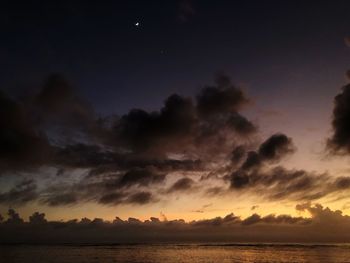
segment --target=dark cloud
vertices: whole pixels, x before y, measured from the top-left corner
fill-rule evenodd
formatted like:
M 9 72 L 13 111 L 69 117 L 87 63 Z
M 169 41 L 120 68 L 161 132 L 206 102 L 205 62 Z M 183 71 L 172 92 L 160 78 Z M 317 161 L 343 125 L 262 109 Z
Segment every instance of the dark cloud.
M 260 157 L 264 160 L 268 160 L 279 161 L 281 158 L 290 153 L 293 153 L 295 149 L 293 144 L 291 138 L 288 138 L 286 135 L 282 134 L 274 134 L 264 142 L 260 145 L 259 150 L 258 152 Z
M 328 140 L 327 145 L 330 150 L 334 152 L 342 154 L 346 154 L 350 152 L 350 126 L 349 122 L 350 116 L 350 83 L 349 85 L 344 86 L 341 93 L 337 95 L 334 99 L 334 105 L 332 121 L 333 132 L 332 136 Z
M 117 136 L 116 140 L 119 140 L 125 147 L 129 147 L 133 150 L 138 151 L 143 151 L 148 150 L 152 147 L 155 148 L 169 144 L 170 148 L 175 147 L 176 143 L 181 143 L 181 139 L 186 139 L 187 136 L 192 133 L 195 121 L 195 110 L 191 99 L 182 97 L 178 95 L 172 95 L 166 100 L 163 108 L 158 112 L 153 112 L 149 113 L 145 111 L 137 109 L 132 110 L 126 115 L 122 116 L 115 126 L 115 132 Z
M 100 198 L 99 203 L 107 205 L 112 205 L 127 204 L 131 204 L 144 205 L 149 203 L 153 203 L 157 201 L 154 197 L 151 192 L 140 191 L 142 192 L 138 192 L 127 195 L 129 194 L 122 192 L 115 193 L 111 193 L 104 195 Z
M 184 177 L 186 178 L 182 178 L 176 181 L 168 190 L 169 193 L 182 191 L 186 191 L 191 189 L 193 187 L 194 181 L 190 178 Z
M 232 113 L 228 116 L 227 121 L 227 126 L 239 134 L 243 136 L 249 134 L 253 134 L 257 129 L 255 125 L 239 113 Z
M 261 221 L 261 216 L 257 214 L 253 214 L 242 221 L 242 225 L 250 225 L 255 224 Z
M 20 224 L 24 222 L 24 221 L 17 212 L 13 209 L 9 209 L 8 212 L 8 218 L 6 222 L 6 223 L 11 224 Z
M 241 177 L 244 172 L 245 171 L 253 169 L 258 169 L 266 162 L 277 162 L 287 155 L 295 151 L 295 147 L 293 144 L 292 140 L 283 134 L 274 134 L 262 143 L 259 147 L 257 151 L 249 151 L 246 158 L 241 167 L 240 171 L 235 173 Z M 233 153 L 241 159 L 243 158 L 245 150 L 242 145 L 241 148 L 235 149 Z
M 97 118 L 91 105 L 78 95 L 71 84 L 62 75 L 54 74 L 47 78 L 38 93 L 15 100 L 0 93 L 1 110 L 0 133 L 0 164 L 4 167 L 11 166 L 17 169 L 25 164 L 29 166 L 54 166 L 59 169 L 90 168 L 95 172 L 105 170 L 128 170 L 132 167 L 143 167 L 151 165 L 164 169 L 180 170 L 197 169 L 202 165 L 206 165 L 209 161 L 214 162 L 211 153 L 220 151 L 218 158 L 234 145 L 236 137 L 245 138 L 256 131 L 256 126 L 239 113 L 242 106 L 247 104 L 248 100 L 242 91 L 231 84 L 229 78 L 225 76 L 218 77 L 216 85 L 204 88 L 198 95 L 195 101 L 190 98 L 175 94 L 168 97 L 159 111 L 149 112 L 139 109 L 134 109 L 119 118 L 114 116 Z M 180 157 L 174 160 L 170 158 L 171 153 Z
M 55 152 L 56 152 L 55 156 L 55 160 L 54 160 L 56 164 L 71 167 L 80 167 L 80 168 L 84 167 L 89 168 L 112 163 L 115 161 L 115 157 L 113 153 L 104 150 L 100 147 L 96 145 L 91 145 L 80 143 L 67 145 L 63 147 L 56 147 Z
M 34 201 L 51 206 L 74 205 L 85 202 L 94 202 L 106 205 L 133 204 L 145 204 L 157 201 L 167 193 L 203 189 L 196 186 L 195 181 L 187 176 L 186 172 L 193 171 L 207 173 L 201 180 L 218 180 L 228 182 L 231 190 L 245 190 L 257 193 L 262 190 L 264 196 L 270 199 L 314 200 L 329 194 L 344 191 L 349 188 L 348 178 L 331 179 L 328 175 L 309 173 L 302 170 L 287 170 L 282 167 L 272 167 L 295 150 L 292 139 L 283 134 L 274 134 L 254 149 L 250 140 L 257 130 L 256 126 L 239 113 L 249 100 L 241 89 L 233 85 L 227 76 L 219 75 L 214 85 L 204 87 L 194 99 L 175 94 L 168 97 L 160 110 L 151 112 L 140 109 L 134 109 L 120 117 L 96 118 L 93 108 L 79 96 L 65 78 L 59 75 L 51 75 L 37 94 L 16 101 L 0 93 L 0 105 L 2 118 L 0 125 L 0 162 L 2 166 L 25 167 L 24 163 L 37 167 L 41 166 L 56 167 L 60 183 L 72 171 L 77 168 L 84 168 L 85 174 L 62 185 L 54 181 L 41 189 L 37 189 L 34 183 L 15 186 L 7 192 L 0 193 L 0 202 L 8 204 L 23 204 Z M 185 175 L 179 179 L 167 189 L 162 188 L 169 176 L 177 171 Z M 205 190 L 207 195 L 223 194 L 227 191 L 223 185 Z M 330 185 L 327 190 L 321 180 L 326 180 Z M 67 130 L 75 132 L 54 133 L 58 130 Z M 339 105 L 344 99 L 336 99 Z
M 56 145 L 66 141 L 73 141 L 80 138 L 73 138 L 73 130 L 79 131 L 87 135 L 92 136 L 98 131 L 98 124 L 91 106 L 77 95 L 71 85 L 61 75 L 53 74 L 48 77 L 43 86 L 37 94 L 22 97 L 15 99 L 11 98 L 0 91 L 0 164 L 3 170 L 7 169 L 26 170 L 44 165 L 51 165 L 55 163 L 53 142 Z
M 154 201 L 154 199 L 151 193 L 147 192 L 139 192 L 131 195 L 126 199 L 126 203 L 137 204 L 143 205 L 144 204 L 150 203 Z
M 24 105 L 23 105 L 0 92 L 0 165 L 2 172 L 6 169 L 25 169 L 42 164 L 46 161 L 49 154 L 49 145 L 46 136 L 38 130 L 35 127 L 31 120 L 31 116 L 26 111 Z
M 232 85 L 230 80 L 227 76 L 221 75 L 216 78 L 216 86 L 210 86 L 203 88 L 197 96 L 197 107 L 199 115 L 203 116 L 203 118 L 208 118 L 213 116 L 217 116 L 223 114 L 234 114 L 238 112 L 242 107 L 248 103 L 248 100 L 242 90 Z
M 26 204 L 26 203 L 37 199 L 38 198 L 37 187 L 34 181 L 32 180 L 25 180 L 15 186 L 7 192 L 1 193 L 0 191 L 0 204 L 17 205 L 21 205 Z
M 47 223 L 47 220 L 45 218 L 45 214 L 43 213 L 35 212 L 34 214 L 29 217 L 29 223 L 34 224 L 43 224 Z
M 249 185 L 251 180 L 250 175 L 249 176 L 246 172 L 239 170 L 240 171 L 236 171 L 231 174 L 231 187 L 235 189 L 239 189 L 243 188 L 248 185 Z
M 222 218 L 223 217 L 218 217 L 211 219 L 202 220 L 196 221 L 191 222 L 191 225 L 196 226 L 220 226 L 225 225 L 238 224 L 236 223 L 240 222 L 240 218 L 231 213 Z
M 240 146 L 239 148 L 235 148 L 233 152 L 236 156 L 233 160 L 237 159 L 240 161 L 246 156 L 246 159 L 242 162 L 241 166 L 237 168 L 236 161 L 233 162 L 233 170 L 229 176 L 225 176 L 224 179 L 230 179 L 231 189 L 235 189 L 239 190 L 248 188 L 258 191 L 263 187 L 269 188 L 268 194 L 270 198 L 278 199 L 286 198 L 296 193 L 305 191 L 309 189 L 319 189 L 318 185 L 321 179 L 322 175 L 315 175 L 302 170 L 296 171 L 289 171 L 280 166 L 271 168 L 269 165 L 266 170 L 265 163 L 270 165 L 280 161 L 285 156 L 295 151 L 295 147 L 293 144 L 292 140 L 283 134 L 274 134 L 262 143 L 260 145 L 257 151 L 250 151 L 245 155 L 246 147 Z M 309 194 L 308 198 L 312 198 Z
M 325 173 L 323 174 L 319 174 L 302 170 L 289 170 L 279 166 L 266 170 L 259 170 L 245 171 L 239 170 L 232 173 L 230 177 L 231 187 L 232 190 L 240 190 L 244 189 L 260 195 L 259 196 L 274 200 L 280 200 L 284 199 L 293 200 L 316 200 L 331 194 L 345 192 L 350 188 L 350 178 L 346 177 L 332 177 Z
M 242 165 L 242 167 L 241 167 L 243 171 L 246 170 L 248 170 L 254 168 L 259 168 L 262 163 L 262 159 L 260 155 L 256 152 L 254 151 L 250 151 L 249 153 L 248 151 L 247 157 L 245 161 Z
M 164 181 L 166 176 L 165 174 L 159 174 L 149 169 L 132 169 L 124 174 L 120 179 L 118 183 L 119 186 L 124 187 L 130 186 L 134 185 L 147 186 L 151 184 L 156 184 L 160 183 Z
M 174 94 L 167 98 L 164 103 L 164 107 L 157 111 L 151 112 L 147 112 L 141 109 L 133 109 L 127 114 L 116 120 L 113 126 L 113 134 L 111 143 L 135 154 L 143 154 L 148 156 L 163 157 L 170 153 L 177 153 L 185 156 L 191 159 L 194 155 L 198 158 L 209 158 L 212 152 L 223 152 L 234 144 L 237 137 L 246 138 L 256 132 L 256 126 L 239 113 L 243 105 L 247 104 L 248 100 L 242 91 L 232 85 L 227 77 L 223 76 L 217 81 L 216 86 L 206 87 L 197 95 L 195 103 L 191 98 L 184 97 Z M 221 147 L 217 147 L 220 143 Z
M 52 74 L 46 79 L 44 84 L 40 91 L 36 96 L 33 103 L 35 112 L 39 118 L 39 122 L 59 123 L 63 125 L 73 126 L 76 128 L 83 129 L 84 131 L 88 130 L 95 121 L 94 110 L 90 104 L 77 95 L 72 85 L 67 80 L 65 77 L 59 74 Z
M 114 205 L 122 203 L 122 202 L 124 195 L 121 193 L 109 193 L 102 196 L 99 201 L 102 204 L 114 204 Z
M 244 146 L 242 145 L 238 145 L 240 146 L 235 147 L 231 154 L 231 159 L 232 163 L 237 164 L 242 161 L 245 156 L 246 152 L 246 150 Z
M 72 192 L 67 192 L 61 191 L 63 192 L 56 192 L 58 193 L 52 192 L 54 193 L 50 192 L 48 195 L 41 198 L 41 202 L 50 206 L 60 206 L 73 205 L 77 203 L 78 202 L 78 198 L 76 193 Z
M 278 195 L 273 195 L 276 197 L 283 194 L 285 197 L 291 194 L 299 191 L 303 192 L 306 188 L 311 188 L 314 183 L 320 182 L 324 176 L 321 175 L 317 177 L 302 170 L 287 170 L 282 167 L 276 167 L 268 171 L 252 171 L 248 172 L 239 170 L 231 174 L 231 187 L 235 189 L 250 188 L 258 188 L 263 186 L 270 188 L 268 193 L 270 196 L 276 193 L 277 190 Z M 318 185 L 314 185 L 316 189 Z
M 164 175 L 159 175 L 155 173 L 150 173 L 146 170 L 137 170 L 137 173 L 135 170 L 124 174 L 113 174 L 109 176 L 104 175 L 100 178 L 92 178 L 88 176 L 73 184 L 67 185 L 56 185 L 43 190 L 38 198 L 40 202 L 52 206 L 68 206 L 91 202 L 97 203 L 110 206 L 116 206 L 122 204 L 133 204 L 144 205 L 148 203 L 153 203 L 159 201 L 155 197 L 149 190 L 153 191 L 154 184 L 158 184 L 164 179 Z M 141 188 L 140 190 L 136 188 Z
M 113 151 L 107 150 L 97 145 L 92 145 L 79 143 L 77 144 L 67 145 L 64 147 L 55 147 L 56 155 L 55 164 L 68 168 L 90 168 L 89 175 L 93 177 L 99 176 L 108 173 L 113 173 L 127 170 L 140 169 L 148 169 L 150 166 L 163 172 L 164 173 L 174 171 L 185 171 L 202 170 L 202 162 L 197 159 L 193 160 L 189 159 L 185 159 L 179 160 L 163 158 L 152 158 L 126 153 L 117 153 Z
M 226 190 L 222 187 L 211 187 L 207 189 L 205 193 L 208 196 L 217 196 L 223 194 L 225 191 Z
M 340 177 L 335 180 L 335 184 L 336 188 L 340 190 L 341 189 L 345 189 L 343 190 L 350 189 L 350 177 Z
M 76 243 L 108 243 L 131 242 L 148 242 L 203 241 L 213 242 L 218 241 L 234 242 L 239 241 L 247 242 L 251 241 L 276 242 L 348 242 L 350 238 L 350 217 L 342 214 L 338 209 L 334 211 L 317 204 L 304 203 L 299 205 L 295 208 L 301 212 L 307 212 L 312 217 L 295 217 L 288 215 L 272 215 L 262 216 L 257 213 L 242 219 L 232 213 L 225 216 L 188 222 L 181 219 L 169 220 L 161 220 L 156 217 L 152 217 L 148 220 L 143 221 L 130 217 L 126 221 L 117 217 L 112 223 L 99 218 L 91 220 L 87 218 L 70 220 L 65 222 L 47 221 L 44 214 L 36 212 L 30 217 L 29 222 L 25 222 L 14 209 L 10 209 L 8 213 L 8 219 L 0 223 L 0 243 L 43 243 L 47 244 Z
M 260 223 L 271 224 L 309 224 L 313 221 L 311 220 L 306 218 L 300 217 L 293 217 L 289 215 L 280 215 L 276 216 L 272 214 L 262 217 L 259 215 L 255 213 L 242 221 L 242 225 L 246 226 Z

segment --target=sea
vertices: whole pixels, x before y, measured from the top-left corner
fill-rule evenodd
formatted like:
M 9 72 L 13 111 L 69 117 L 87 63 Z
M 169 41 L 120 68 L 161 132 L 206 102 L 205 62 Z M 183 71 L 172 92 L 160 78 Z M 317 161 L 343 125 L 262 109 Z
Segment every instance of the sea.
M 87 244 L 79 245 L 71 245 L 67 244 L 63 245 L 0 245 L 0 263 L 112 263 L 116 262 L 129 263 L 175 263 L 179 262 L 183 263 L 236 262 L 268 263 L 281 262 L 307 262 L 311 263 L 318 262 L 331 263 L 346 262 L 350 262 L 350 244 L 339 244 L 335 245 L 331 244 L 221 244 L 125 244 L 91 245 Z

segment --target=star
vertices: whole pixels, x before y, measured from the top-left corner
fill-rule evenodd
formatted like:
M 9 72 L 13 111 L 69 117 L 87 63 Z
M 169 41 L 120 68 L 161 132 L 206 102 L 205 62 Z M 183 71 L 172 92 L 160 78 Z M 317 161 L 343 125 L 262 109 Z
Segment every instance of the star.
M 138 23 L 137 21 L 135 24 L 136 27 L 139 27 L 140 25 L 139 21 Z

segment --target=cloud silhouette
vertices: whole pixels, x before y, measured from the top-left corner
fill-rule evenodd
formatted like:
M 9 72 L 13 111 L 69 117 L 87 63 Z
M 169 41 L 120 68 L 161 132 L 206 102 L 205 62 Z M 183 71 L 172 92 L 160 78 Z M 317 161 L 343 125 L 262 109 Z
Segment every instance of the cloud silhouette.
M 333 118 L 332 121 L 333 132 L 332 136 L 328 140 L 327 145 L 330 150 L 334 153 L 344 154 L 348 154 L 350 151 L 350 126 L 348 121 L 350 117 L 350 83 L 342 88 L 342 92 L 335 97 L 334 100 Z
M 9 169 L 19 170 L 22 169 L 29 169 L 32 167 L 45 163 L 50 151 L 49 147 L 49 143 L 45 135 L 36 129 L 33 122 L 31 121 L 31 117 L 28 113 L 23 105 L 0 92 L 0 166 L 2 171 Z
M 195 241 L 210 242 L 219 241 L 234 242 L 238 241 L 245 242 L 253 241 L 272 242 L 345 242 L 350 240 L 350 217 L 342 214 L 338 209 L 334 211 L 319 204 L 302 203 L 295 207 L 300 212 L 310 214 L 310 217 L 295 217 L 288 215 L 270 215 L 262 216 L 256 213 L 242 219 L 232 213 L 222 217 L 186 222 L 182 219 L 164 220 L 154 217 L 144 221 L 131 217 L 125 220 L 117 217 L 111 222 L 99 218 L 91 219 L 85 218 L 66 221 L 47 221 L 43 213 L 36 212 L 29 218 L 29 222 L 24 221 L 14 209 L 8 210 L 8 218 L 0 223 L 0 243 L 52 244 L 73 243 L 87 243 L 92 244 L 96 243 L 137 242 L 166 242 Z
M 279 162 L 296 150 L 291 138 L 284 134 L 276 133 L 258 145 L 255 137 L 258 131 L 256 126 L 242 115 L 241 111 L 250 101 L 241 89 L 233 85 L 228 77 L 223 75 L 218 76 L 213 85 L 204 86 L 194 99 L 174 94 L 165 99 L 162 109 L 151 112 L 140 109 L 133 109 L 120 117 L 112 116 L 97 118 L 91 105 L 78 95 L 71 84 L 61 75 L 54 74 L 47 78 L 37 94 L 16 99 L 0 93 L 0 165 L 4 173 L 12 169 L 17 173 L 10 173 L 12 178 L 25 171 L 27 180 L 14 185 L 8 190 L 0 192 L 0 203 L 8 205 L 24 205 L 31 202 L 52 206 L 68 206 L 91 202 L 106 205 L 146 205 L 166 198 L 168 193 L 179 193 L 184 194 L 192 192 L 209 196 L 222 195 L 228 192 L 226 187 L 233 191 L 247 191 L 255 194 L 263 192 L 262 197 L 273 200 L 315 200 L 331 194 L 340 194 L 349 189 L 349 178 L 345 176 L 336 178 L 326 174 L 311 173 L 301 169 L 288 170 L 280 166 Z M 334 135 L 328 142 L 336 150 L 346 148 L 346 122 L 342 121 L 347 118 L 347 86 L 336 98 L 333 123 Z M 57 178 L 44 186 L 35 180 L 35 172 L 39 169 L 55 169 Z M 210 180 L 216 180 L 220 185 L 211 187 L 204 185 Z M 75 171 L 80 171 L 79 177 L 74 178 Z M 192 171 L 198 175 L 198 180 L 193 175 L 189 176 Z M 269 191 L 260 191 L 267 187 Z M 175 182 L 169 186 L 168 182 Z

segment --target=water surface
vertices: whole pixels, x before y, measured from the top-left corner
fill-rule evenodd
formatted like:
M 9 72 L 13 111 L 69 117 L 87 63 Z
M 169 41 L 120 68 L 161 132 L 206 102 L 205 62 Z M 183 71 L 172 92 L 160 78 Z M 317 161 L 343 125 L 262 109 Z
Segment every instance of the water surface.
M 268 263 L 279 262 L 323 262 L 327 263 L 336 262 L 350 262 L 350 245 L 289 245 L 249 244 L 173 244 L 161 245 L 83 245 L 77 246 L 69 245 L 51 246 L 7 245 L 0 246 L 0 263 L 39 263 L 101 263 L 123 262 L 136 263 L 162 263 L 167 262 L 172 263 L 177 262 L 188 263 L 231 262 L 264 262 Z

